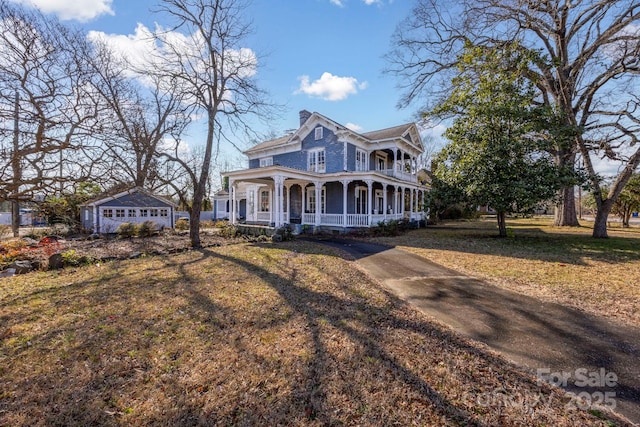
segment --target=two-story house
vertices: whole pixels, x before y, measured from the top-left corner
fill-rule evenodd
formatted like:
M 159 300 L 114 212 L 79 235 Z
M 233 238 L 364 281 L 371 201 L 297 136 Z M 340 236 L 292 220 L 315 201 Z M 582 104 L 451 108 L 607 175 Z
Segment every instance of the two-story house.
M 248 224 L 279 226 L 286 223 L 341 229 L 376 226 L 381 221 L 396 219 L 420 220 L 424 218 L 423 206 L 426 188 L 418 182 L 416 166 L 418 157 L 424 150 L 417 126 L 412 123 L 366 133 L 357 133 L 318 113 L 304 110 L 300 112 L 300 127 L 290 135 L 261 143 L 245 151 L 250 168 L 223 173 L 229 180 L 229 218 L 234 223 L 242 219 Z

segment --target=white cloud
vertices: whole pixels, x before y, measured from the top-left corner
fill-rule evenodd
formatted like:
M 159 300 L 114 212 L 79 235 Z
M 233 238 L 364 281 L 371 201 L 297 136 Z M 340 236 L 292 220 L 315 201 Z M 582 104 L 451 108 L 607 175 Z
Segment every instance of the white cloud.
M 344 3 L 340 0 L 330 0 L 330 4 L 331 3 L 335 5 L 340 7 L 344 7 Z
M 355 132 L 360 132 L 363 130 L 362 126 L 349 122 L 345 124 L 345 127 Z
M 10 0 L 12 1 L 27 6 L 39 8 L 44 13 L 51 13 L 55 14 L 62 20 L 76 20 L 82 22 L 86 22 L 99 16 L 105 14 L 114 15 L 111 5 L 113 0 Z
M 157 49 L 153 32 L 139 22 L 133 34 L 126 35 L 114 34 L 108 34 L 103 32 L 93 31 L 89 31 L 87 36 L 89 40 L 95 43 L 104 43 L 118 55 L 125 59 L 136 68 L 141 67 L 149 61 Z
M 324 100 L 331 101 L 338 101 L 346 99 L 350 95 L 357 94 L 359 90 L 363 90 L 367 88 L 368 82 L 359 82 L 355 77 L 343 77 L 335 76 L 325 71 L 318 80 L 311 82 L 308 75 L 299 76 L 300 84 L 300 88 L 293 93 L 298 94 L 303 93 L 313 97 L 318 97 Z
M 161 35 L 161 39 L 170 44 L 185 57 L 206 57 L 205 53 L 206 45 L 200 35 L 189 36 L 176 32 L 167 31 L 158 25 L 154 31 L 139 23 L 133 33 L 128 35 L 116 34 L 110 34 L 94 31 L 89 32 L 88 37 L 91 41 L 104 43 L 116 53 L 126 60 L 136 69 L 144 69 L 151 66 L 170 66 L 177 58 L 171 49 L 156 40 L 156 35 Z M 240 78 L 249 78 L 255 75 L 257 71 L 258 60 L 255 52 L 248 48 L 242 48 L 237 50 L 230 50 L 226 52 L 225 65 L 226 74 L 236 73 Z M 204 62 L 195 63 L 193 68 L 199 72 L 204 71 Z

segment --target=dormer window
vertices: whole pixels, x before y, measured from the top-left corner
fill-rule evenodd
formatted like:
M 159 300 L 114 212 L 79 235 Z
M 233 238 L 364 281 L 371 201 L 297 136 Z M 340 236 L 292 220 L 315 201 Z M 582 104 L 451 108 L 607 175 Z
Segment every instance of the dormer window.
M 314 138 L 317 142 L 317 140 L 321 140 L 323 137 L 323 127 L 321 126 L 319 126 L 315 128 L 315 133 Z
M 326 169 L 325 162 L 325 152 L 324 148 L 319 150 L 308 151 L 308 166 L 307 170 L 313 172 L 319 172 L 324 173 Z

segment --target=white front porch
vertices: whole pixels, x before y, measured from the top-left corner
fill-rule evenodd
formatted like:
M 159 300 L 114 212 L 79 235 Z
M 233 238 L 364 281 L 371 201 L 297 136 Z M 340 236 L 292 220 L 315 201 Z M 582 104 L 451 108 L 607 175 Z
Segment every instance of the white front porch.
M 423 212 L 425 189 L 411 183 L 372 179 L 371 175 L 346 179 L 305 180 L 298 176 L 291 177 L 275 175 L 270 179 L 262 178 L 251 181 L 237 180 L 231 182 L 230 201 L 230 220 L 234 223 L 242 223 L 278 227 L 284 224 L 295 224 L 343 228 L 366 228 L 375 226 L 382 222 L 397 220 L 420 221 L 426 217 Z

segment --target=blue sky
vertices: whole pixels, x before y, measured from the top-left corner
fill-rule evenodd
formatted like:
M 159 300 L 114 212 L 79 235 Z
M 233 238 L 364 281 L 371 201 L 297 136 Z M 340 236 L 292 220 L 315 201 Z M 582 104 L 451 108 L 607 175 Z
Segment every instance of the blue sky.
M 255 34 L 247 40 L 246 46 L 261 55 L 266 55 L 259 67 L 257 76 L 263 88 L 269 91 L 274 102 L 285 105 L 283 116 L 271 125 L 272 130 L 278 132 L 297 127 L 299 110 L 317 111 L 345 125 L 362 132 L 385 128 L 412 121 L 415 111 L 395 108 L 399 98 L 394 77 L 381 73 L 385 65 L 383 56 L 390 48 L 391 36 L 398 23 L 410 13 L 413 2 L 409 0 L 254 0 L 247 13 L 254 23 Z M 157 4 L 157 0 L 12 0 L 18 2 L 36 4 L 46 12 L 57 14 L 63 21 L 80 26 L 87 31 L 97 31 L 126 43 L 135 38 L 136 28 L 141 24 L 153 30 L 156 23 L 163 25 L 163 17 L 148 12 Z M 238 141 L 240 146 L 246 146 L 246 142 Z

